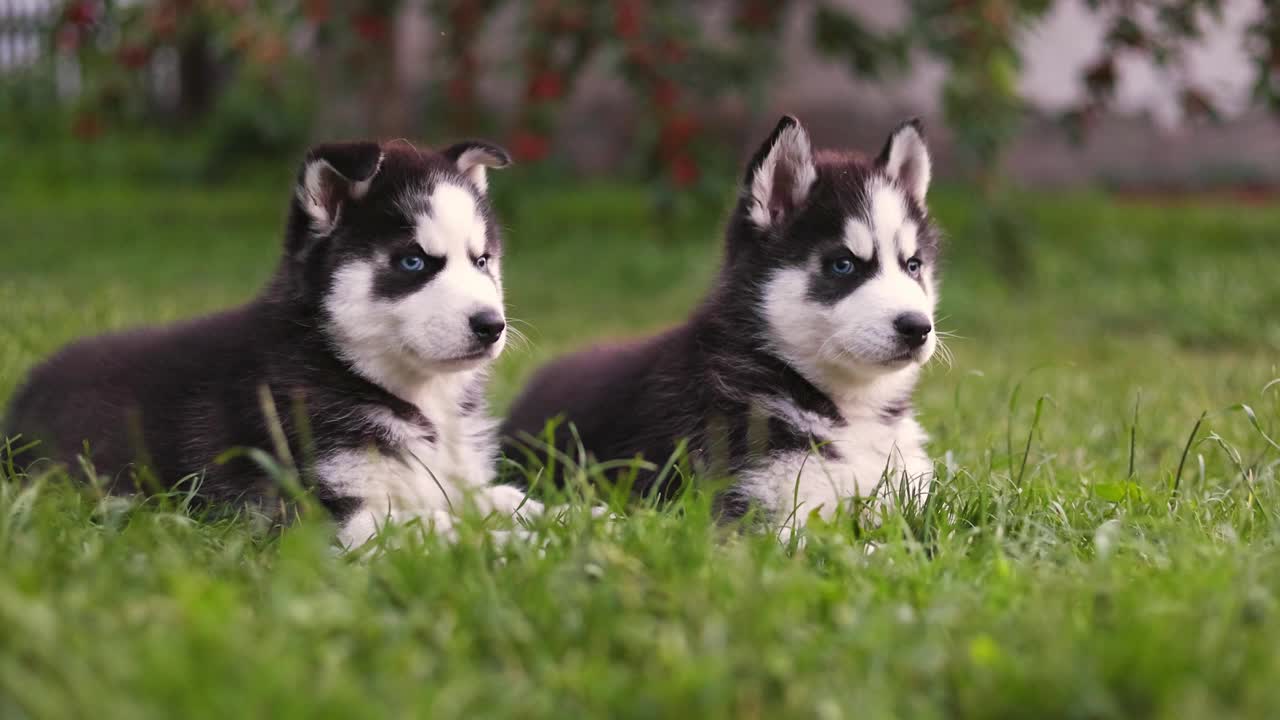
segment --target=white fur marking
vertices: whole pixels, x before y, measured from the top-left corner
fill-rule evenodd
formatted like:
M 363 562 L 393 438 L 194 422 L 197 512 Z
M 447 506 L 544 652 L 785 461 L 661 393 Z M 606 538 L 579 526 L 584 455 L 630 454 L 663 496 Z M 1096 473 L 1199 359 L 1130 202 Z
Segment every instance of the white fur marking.
M 879 503 L 890 502 L 903 490 L 920 504 L 927 498 L 932 477 L 932 464 L 925 451 L 926 435 L 917 422 L 909 417 L 889 424 L 875 417 L 855 417 L 847 425 L 826 436 L 825 444 L 838 458 L 825 458 L 819 452 L 797 451 L 777 454 L 769 458 L 761 467 L 743 474 L 740 487 L 750 497 L 761 503 L 780 522 L 779 537 L 786 540 L 793 529 L 804 525 L 812 512 L 827 520 L 855 497 L 869 498 L 874 493 Z M 861 406 L 864 415 L 874 408 Z
M 396 448 L 396 457 L 388 457 L 372 450 L 338 452 L 320 464 L 319 471 L 326 484 L 341 496 L 361 499 L 361 506 L 339 532 L 339 541 L 349 548 L 366 542 L 388 520 L 400 523 L 419 520 L 450 536 L 455 515 L 470 505 L 480 512 L 511 516 L 518 507 L 521 514 L 532 516 L 542 513 L 542 505 L 512 487 L 490 485 L 493 477 L 494 443 L 494 421 L 482 415 L 464 416 L 456 412 L 461 394 L 474 378 L 474 372 L 439 374 L 412 400 L 432 422 L 433 441 L 422 438 L 423 428 L 398 419 L 388 412 L 369 418 L 381 425 Z
M 897 242 L 900 255 L 903 259 L 908 259 L 915 255 L 918 250 L 918 228 L 915 222 L 908 220 L 901 227 L 897 235 Z
M 870 219 L 882 266 L 887 262 L 894 262 L 898 256 L 894 238 L 907 219 L 905 199 L 898 189 L 882 181 L 873 181 L 869 191 Z
M 485 240 L 485 224 L 478 210 L 475 197 L 471 191 L 450 183 L 439 183 L 432 192 L 428 202 L 429 213 L 417 215 L 417 241 L 428 254 L 436 256 L 451 256 L 459 249 L 477 256 L 483 252 Z
M 754 398 L 752 402 L 754 406 L 769 415 L 784 420 L 801 432 L 819 436 L 829 436 L 833 433 L 834 427 L 830 420 L 817 413 L 805 410 L 797 406 L 787 398 L 780 396 L 763 396 Z
M 855 256 L 865 261 L 870 261 L 875 251 L 875 245 L 872 231 L 862 219 L 851 217 L 846 220 L 844 238 L 845 244 Z

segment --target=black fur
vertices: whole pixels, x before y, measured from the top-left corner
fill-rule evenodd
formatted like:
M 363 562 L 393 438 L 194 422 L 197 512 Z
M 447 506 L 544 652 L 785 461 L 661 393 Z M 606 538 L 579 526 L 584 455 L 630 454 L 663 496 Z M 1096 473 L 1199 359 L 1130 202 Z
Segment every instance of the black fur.
M 413 293 L 429 283 L 446 266 L 446 258 L 426 255 L 416 244 L 406 240 L 405 247 L 395 250 L 391 257 L 391 266 L 382 267 L 374 279 L 374 292 L 378 297 L 389 300 L 395 300 Z M 425 269 L 417 272 L 406 271 L 396 265 L 407 258 L 416 259 L 422 262 Z
M 884 177 L 882 164 L 848 153 L 816 153 L 817 179 L 802 205 L 788 206 L 789 187 L 783 194 L 775 187 L 768 209 L 775 223 L 763 232 L 749 220 L 753 199 L 744 191 L 728 222 L 723 263 L 713 288 L 684 324 L 659 335 L 627 344 L 593 348 L 558 360 L 539 371 L 513 405 L 502 430 L 506 455 L 519 462 L 539 463 L 547 451 L 537 445 L 547 422 L 560 417 L 554 441 L 560 451 L 577 458 L 571 423 L 589 456 L 602 461 L 640 457 L 660 467 L 672 456 L 682 438 L 687 440 L 689 459 L 705 474 L 723 477 L 749 469 L 763 454 L 786 450 L 824 449 L 822 439 L 773 416 L 762 423 L 754 399 L 776 395 L 838 427 L 845 422 L 833 401 L 768 348 L 758 293 L 776 267 L 805 265 L 816 254 L 825 259 L 848 253 L 841 240 L 846 217 L 869 212 L 866 184 L 874 176 Z M 851 277 L 811 276 L 811 296 L 833 304 L 877 271 L 875 261 L 859 263 L 858 271 Z M 939 237 L 923 208 L 909 200 L 908 213 L 919 225 L 920 256 L 930 264 L 936 260 Z M 781 133 L 796 121 L 785 117 L 749 162 L 744 182 L 747 187 Z M 675 489 L 672 477 L 658 488 L 656 472 L 641 472 L 633 493 L 668 495 Z M 719 508 L 727 516 L 741 515 L 747 505 L 731 492 L 722 495 Z M 893 420 L 910 411 L 904 401 L 885 408 L 882 416 Z M 511 475 L 506 480 L 519 483 L 525 479 Z
M 74 466 L 86 444 L 91 462 L 111 492 L 163 490 L 190 476 L 199 475 L 199 496 L 206 501 L 267 503 L 277 495 L 270 478 L 243 456 L 218 465 L 213 460 L 232 448 L 273 448 L 259 388 L 266 388 L 295 458 L 302 462 L 339 450 L 365 448 L 387 451 L 389 440 L 363 411 L 388 411 L 420 428 L 422 438 L 435 438 L 434 424 L 413 405 L 358 375 L 340 356 L 325 326 L 322 307 L 334 271 L 347 259 L 398 248 L 410 253 L 413 222 L 400 205 L 406 190 L 418 197 L 441 179 L 468 186 L 451 158 L 404 144 L 353 143 L 320 146 L 310 151 L 299 175 L 300 189 L 308 162 L 325 160 L 323 185 L 316 200 L 340 220 L 328 233 L 316 233 L 298 196 L 291 201 L 282 260 L 264 292 L 242 307 L 168 327 L 142 329 L 77 341 L 34 369 L 12 401 L 4 432 L 41 442 L 18 460 L 25 465 L 44 457 Z M 341 520 L 356 504 L 324 487 L 314 487 L 315 495 Z M 487 251 L 498 255 L 502 242 L 487 201 L 481 193 L 477 201 L 488 222 Z M 461 411 L 473 413 L 481 409 L 482 388 L 474 388 Z M 396 293 L 397 270 L 388 266 L 380 283 Z M 363 195 L 351 196 L 351 184 L 371 180 Z M 158 487 L 138 487 L 153 477 Z

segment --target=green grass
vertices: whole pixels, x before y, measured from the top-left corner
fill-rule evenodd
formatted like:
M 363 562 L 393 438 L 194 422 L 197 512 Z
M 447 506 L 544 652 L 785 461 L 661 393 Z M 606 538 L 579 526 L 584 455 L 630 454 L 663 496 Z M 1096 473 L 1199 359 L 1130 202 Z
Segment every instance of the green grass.
M 499 546 L 474 527 L 454 545 L 412 542 L 365 560 L 335 555 L 319 522 L 269 536 L 240 521 L 195 522 L 174 503 L 105 500 L 55 481 L 29 486 L 0 480 L 0 717 L 944 717 L 1273 717 L 1280 706 L 1280 451 L 1268 439 L 1280 434 L 1280 347 L 1280 209 L 1133 207 L 1090 195 L 1029 195 L 1016 204 L 1027 220 L 1030 267 L 1014 285 L 998 275 L 971 197 L 943 189 L 934 208 L 950 237 L 940 325 L 956 333 L 954 365 L 928 371 L 917 400 L 944 478 L 928 516 L 888 516 L 881 528 L 857 536 L 851 527 L 815 527 L 803 549 L 714 527 L 702 497 L 665 512 L 642 510 L 610 523 L 578 513 L 534 526 L 536 541 Z M 0 398 L 6 398 L 27 368 L 61 344 L 83 334 L 183 317 L 236 302 L 255 292 L 275 258 L 287 189 L 283 174 L 214 188 L 111 180 L 19 183 L 0 196 Z M 539 362 L 595 339 L 640 333 L 676 320 L 697 300 L 716 263 L 719 211 L 692 211 L 656 226 L 641 189 L 593 186 L 558 191 L 506 177 L 495 180 L 508 229 L 507 278 L 511 308 L 533 343 L 504 357 L 492 392 L 500 409 Z M 1192 441 L 1174 494 L 1175 473 L 1201 412 L 1209 413 Z

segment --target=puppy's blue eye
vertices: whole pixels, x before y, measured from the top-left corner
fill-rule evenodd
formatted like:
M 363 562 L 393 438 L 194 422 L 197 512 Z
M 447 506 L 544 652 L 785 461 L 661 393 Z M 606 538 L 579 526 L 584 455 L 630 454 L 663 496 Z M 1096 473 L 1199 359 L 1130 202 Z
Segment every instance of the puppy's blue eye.
M 919 274 L 922 268 L 922 262 L 919 258 L 913 257 L 906 262 L 906 269 L 909 274 L 914 276 Z
M 425 269 L 425 262 L 421 256 L 415 255 L 409 255 L 400 259 L 399 263 L 399 267 L 404 270 L 410 272 L 419 272 Z
M 848 275 L 852 273 L 854 269 L 854 264 L 851 258 L 845 257 L 830 260 L 829 267 L 830 271 L 837 275 Z

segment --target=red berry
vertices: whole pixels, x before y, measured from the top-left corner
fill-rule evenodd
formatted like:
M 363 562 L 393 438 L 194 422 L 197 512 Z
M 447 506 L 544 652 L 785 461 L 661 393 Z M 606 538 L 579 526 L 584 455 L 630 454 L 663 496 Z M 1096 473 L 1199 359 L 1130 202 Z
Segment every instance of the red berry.
M 564 85 L 560 74 L 550 70 L 544 70 L 534 77 L 529 87 L 528 94 L 530 99 L 536 101 L 547 101 L 556 99 L 562 96 L 564 92 Z
M 461 74 L 458 74 L 451 78 L 447 85 L 447 95 L 450 101 L 456 103 L 465 103 L 469 101 L 473 94 L 473 87 L 470 78 Z
M 627 39 L 635 37 L 639 32 L 641 24 L 641 15 L 638 3 L 633 0 L 615 0 L 615 29 L 620 38 Z
M 81 42 L 81 33 L 77 28 L 70 26 L 64 26 L 57 29 L 55 43 L 58 49 L 65 53 L 74 53 L 79 49 Z
M 92 23 L 95 15 L 94 8 L 94 3 L 88 0 L 81 0 L 83 1 L 71 3 L 65 10 L 65 17 L 68 22 L 78 26 L 85 26 Z
M 179 10 L 172 2 L 157 6 L 154 12 L 149 13 L 148 21 L 152 34 L 161 39 L 170 39 L 176 36 L 179 23 Z
M 328 0 L 305 0 L 303 4 L 303 11 L 305 16 L 312 22 L 318 24 L 326 22 L 330 17 L 330 6 Z
M 511 140 L 512 152 L 517 160 L 528 161 L 536 161 L 545 158 L 549 152 L 550 146 L 548 138 L 543 134 L 523 129 L 515 132 Z
M 666 152 L 672 152 L 685 146 L 698 132 L 699 126 L 697 119 L 688 113 L 681 113 L 667 118 L 661 128 L 659 138 L 660 145 Z
M 656 81 L 652 93 L 653 101 L 656 106 L 661 109 L 669 109 L 675 105 L 679 97 L 679 87 L 669 79 L 664 78 Z
M 700 172 L 696 163 L 693 159 L 686 155 L 679 155 L 672 159 L 669 164 L 669 170 L 672 180 L 677 186 L 686 187 L 693 184 L 698 180 Z
M 764 29 L 775 22 L 774 15 L 776 11 L 769 3 L 758 0 L 749 0 L 739 13 L 739 22 L 744 26 L 750 29 Z
M 389 34 L 389 23 L 385 16 L 372 13 L 364 13 L 353 18 L 352 24 L 357 34 L 366 42 L 375 43 L 386 39 Z
M 94 140 L 102 134 L 103 128 L 102 124 L 97 115 L 91 112 L 83 112 L 76 115 L 73 121 L 72 131 L 75 137 L 81 140 L 88 141 Z
M 117 54 L 117 59 L 120 64 L 129 69 L 134 70 L 140 69 L 146 65 L 150 57 L 150 52 L 148 48 L 140 45 L 127 45 L 118 49 Z

